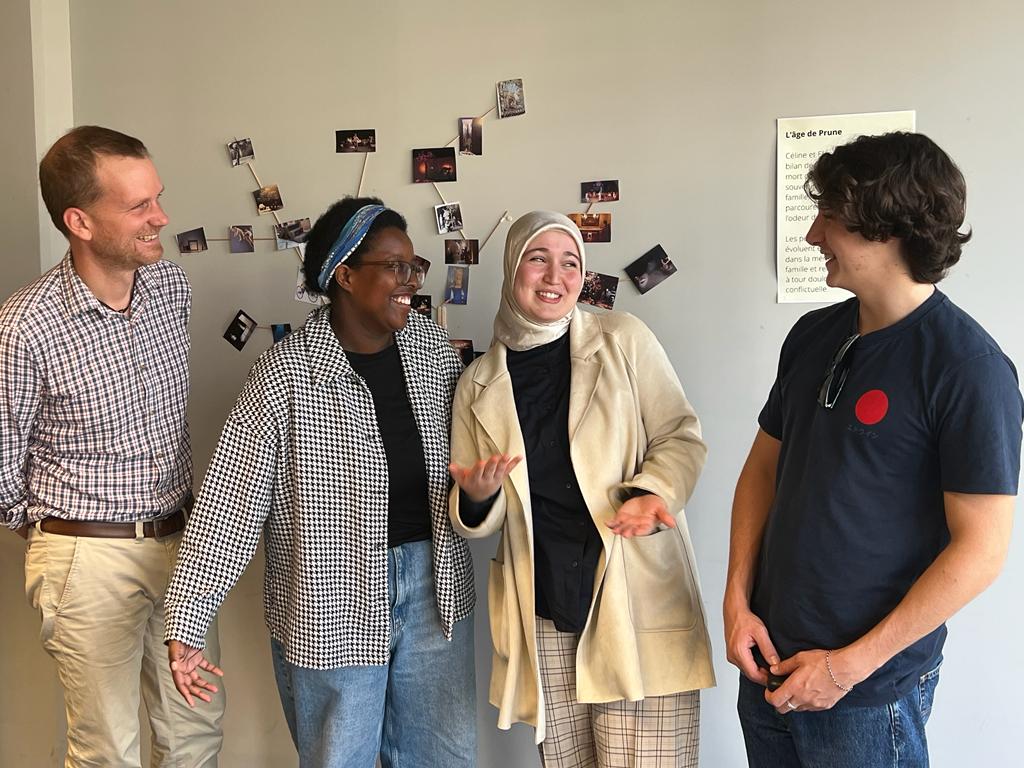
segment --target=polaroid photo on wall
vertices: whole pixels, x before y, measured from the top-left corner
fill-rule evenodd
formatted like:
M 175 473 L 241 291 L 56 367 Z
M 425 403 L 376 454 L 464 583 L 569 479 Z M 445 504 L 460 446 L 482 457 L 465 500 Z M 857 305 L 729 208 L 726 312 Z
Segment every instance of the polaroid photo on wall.
M 613 309 L 619 281 L 618 277 L 599 273 L 591 271 L 587 271 L 584 278 L 582 290 L 578 301 L 609 310 Z
M 314 305 L 321 305 L 327 300 L 319 294 L 312 293 L 307 288 L 305 282 L 305 277 L 302 266 L 298 266 L 294 294 L 295 301 Z
M 306 242 L 311 228 L 310 218 L 304 218 L 284 222 L 280 224 L 275 224 L 274 228 L 276 240 L 276 249 L 281 250 L 296 247 Z
M 634 283 L 641 294 L 644 294 L 678 271 L 676 267 L 660 244 L 654 247 L 625 268 L 626 273 Z
M 619 200 L 619 184 L 618 180 L 605 180 L 603 181 L 595 181 L 581 182 L 581 202 L 586 203 L 611 202 Z
M 428 317 L 431 317 L 431 309 L 432 297 L 428 294 L 416 294 L 411 297 L 411 309 L 417 312 Z
M 251 336 L 257 326 L 257 322 L 250 316 L 246 314 L 243 310 L 239 310 L 225 332 L 223 338 L 233 345 L 237 350 L 241 351 Z
M 438 230 L 438 234 L 444 234 L 461 230 L 464 226 L 460 203 L 457 202 L 434 206 L 435 216 Z
M 449 266 L 446 280 L 444 296 L 444 302 L 452 304 L 463 305 L 467 304 L 468 300 L 469 280 L 469 268 L 466 266 Z
M 569 213 L 568 217 L 579 227 L 584 243 L 602 243 L 611 242 L 611 213 Z
M 445 239 L 445 264 L 457 264 L 474 265 L 479 263 L 479 241 L 476 239 Z
M 449 339 L 450 343 L 456 350 L 459 354 L 464 366 L 468 366 L 475 359 L 475 353 L 472 339 Z
M 335 131 L 336 139 L 336 153 L 367 153 L 376 151 L 375 129 L 359 129 L 357 130 L 339 130 Z
M 459 153 L 463 155 L 473 155 L 478 156 L 482 155 L 482 122 L 479 118 L 467 117 L 463 117 L 459 119 Z
M 526 113 L 523 79 L 500 80 L 496 85 L 498 117 L 504 118 L 522 115 Z
M 278 185 L 270 185 L 259 189 L 252 192 L 257 208 L 258 214 L 262 214 L 269 213 L 281 210 L 284 206 Z
M 176 235 L 176 239 L 179 251 L 181 254 L 199 252 L 208 250 L 208 246 L 204 228 L 200 227 Z
M 412 149 L 413 183 L 436 183 L 457 181 L 457 171 L 454 147 L 433 148 Z
M 292 326 L 288 323 L 281 323 L 279 324 L 272 324 L 271 327 L 274 344 L 280 341 L 292 331 Z
M 249 225 L 233 225 L 229 227 L 228 235 L 230 251 L 232 253 L 253 253 L 255 248 L 254 243 L 253 227 Z
M 252 142 L 250 138 L 236 139 L 226 144 L 232 167 L 236 167 L 242 164 L 250 164 L 254 159 L 254 152 Z

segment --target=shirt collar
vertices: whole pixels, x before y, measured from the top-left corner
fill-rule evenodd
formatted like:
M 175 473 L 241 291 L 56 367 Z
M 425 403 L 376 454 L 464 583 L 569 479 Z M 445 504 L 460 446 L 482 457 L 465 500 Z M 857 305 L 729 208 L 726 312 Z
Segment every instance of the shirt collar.
M 311 312 L 306 323 L 307 352 L 313 385 L 319 386 L 343 376 L 354 376 L 355 372 L 348 359 L 330 324 L 330 305 L 326 305 Z M 405 327 L 393 335 L 400 354 L 404 359 L 412 347 L 422 345 L 425 339 L 424 332 L 416 326 L 416 322 L 411 316 Z
M 68 312 L 71 316 L 81 315 L 88 311 L 102 311 L 102 304 L 83 281 L 74 268 L 70 249 L 60 264 L 61 281 L 63 286 Z M 135 284 L 133 289 L 131 302 L 132 312 L 137 312 L 143 302 L 151 296 L 156 288 L 156 278 L 148 267 L 141 267 L 135 270 Z

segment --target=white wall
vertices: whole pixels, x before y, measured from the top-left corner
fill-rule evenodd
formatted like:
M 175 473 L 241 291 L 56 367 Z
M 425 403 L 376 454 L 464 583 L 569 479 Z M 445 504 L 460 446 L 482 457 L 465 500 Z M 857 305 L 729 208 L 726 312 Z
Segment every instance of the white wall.
M 205 225 L 208 237 L 223 236 L 229 224 L 250 223 L 265 237 L 270 222 L 254 214 L 248 170 L 229 167 L 223 143 L 236 135 L 253 137 L 262 182 L 281 184 L 287 218 L 318 215 L 333 199 L 356 192 L 362 157 L 333 154 L 334 129 L 376 127 L 379 151 L 370 158 L 365 189 L 407 214 L 417 250 L 435 263 L 426 288 L 438 298 L 443 280 L 442 239 L 431 228 L 432 187 L 410 184 L 410 148 L 441 145 L 456 134 L 456 118 L 489 110 L 496 79 L 524 77 L 528 115 L 484 124 L 484 156 L 459 160 L 460 182 L 440 186 L 446 197 L 463 202 L 468 236 L 482 238 L 506 208 L 514 216 L 533 208 L 577 211 L 580 180 L 620 178 L 622 201 L 597 208 L 613 212 L 613 243 L 589 248 L 589 267 L 611 274 L 659 241 L 679 266 L 679 274 L 641 298 L 623 276 L 617 306 L 643 317 L 662 339 L 703 421 L 712 455 L 688 514 L 701 570 L 720 684 L 704 696 L 702 751 L 705 766 L 743 765 L 743 750 L 734 708 L 736 676 L 724 659 L 720 614 L 732 490 L 775 368 L 779 344 L 804 307 L 774 304 L 774 121 L 775 117 L 914 108 L 919 126 L 952 154 L 967 175 L 975 239 L 943 288 L 993 334 L 1012 358 L 1024 362 L 1024 343 L 1015 296 L 1024 268 L 1016 251 L 1015 202 L 1024 109 L 1017 98 L 1022 72 L 1017 36 L 1024 14 L 1017 4 L 994 2 L 739 2 L 524 2 L 371 3 L 157 0 L 76 0 L 71 15 L 75 121 L 107 124 L 142 137 L 153 152 L 167 188 L 168 250 L 175 232 Z M 1016 700 L 1010 681 L 1024 678 L 1017 640 L 1024 627 L 1016 609 L 1024 575 L 1019 535 L 1001 581 L 954 620 L 930 735 L 934 766 L 1015 764 Z M 301 322 L 306 309 L 291 299 L 296 259 L 263 242 L 255 255 L 229 255 L 225 243 L 211 243 L 210 252 L 180 257 L 194 284 L 192 417 L 197 473 L 201 479 L 226 413 L 254 357 L 269 344 L 269 331 L 261 331 L 240 354 L 219 337 L 238 307 L 264 322 Z M 224 767 L 295 765 L 274 689 L 259 601 L 261 564 L 255 562 L 221 612 L 229 700 Z M 452 333 L 486 345 L 498 292 L 503 225 L 472 271 L 470 306 L 448 311 Z M 530 729 L 496 732 L 493 709 L 480 703 L 480 766 L 510 768 L 536 764 Z M 50 688 L 26 693 L 0 687 L 0 713 L 17 706 L 32 712 L 43 734 L 53 732 Z M 38 627 L 26 618 L 16 578 L 1 590 L 0 609 L 20 611 L 5 631 L 30 646 Z M 482 703 L 490 665 L 483 610 L 478 617 L 478 678 Z M 479 576 L 495 543 L 474 543 Z M 46 665 L 29 658 L 30 668 L 45 677 Z M 4 738 L 0 764 L 14 754 Z

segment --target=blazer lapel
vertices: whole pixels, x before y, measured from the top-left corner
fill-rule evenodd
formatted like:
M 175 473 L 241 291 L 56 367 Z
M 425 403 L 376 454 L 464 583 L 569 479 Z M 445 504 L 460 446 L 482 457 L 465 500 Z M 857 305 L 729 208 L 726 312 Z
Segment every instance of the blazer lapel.
M 599 325 L 590 313 L 577 309 L 570 328 L 570 347 L 571 367 L 568 430 L 569 439 L 571 444 L 587 414 L 601 378 L 602 365 L 594 356 L 601 343 L 601 334 Z

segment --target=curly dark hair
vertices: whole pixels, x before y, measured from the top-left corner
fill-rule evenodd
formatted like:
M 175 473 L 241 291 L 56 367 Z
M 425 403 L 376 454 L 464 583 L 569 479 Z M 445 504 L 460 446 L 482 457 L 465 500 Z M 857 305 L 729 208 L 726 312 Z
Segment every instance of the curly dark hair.
M 894 132 L 878 136 L 863 136 L 820 156 L 809 172 L 804 187 L 806 194 L 818 204 L 819 209 L 835 216 L 852 232 L 857 232 L 870 241 L 885 242 L 894 237 L 901 241 L 903 255 L 913 279 L 920 283 L 938 283 L 960 259 L 962 245 L 970 240 L 971 232 L 961 233 L 966 207 L 966 185 L 962 174 L 949 156 L 928 137 L 918 133 Z
M 306 289 L 310 292 L 319 295 L 331 295 L 330 286 L 326 292 L 319 287 L 318 280 L 326 257 L 344 227 L 360 208 L 370 205 L 385 205 L 380 199 L 375 197 L 347 197 L 332 204 L 318 219 L 312 228 L 307 239 L 303 265 L 303 272 Z M 345 262 L 350 266 L 358 266 L 364 253 L 368 251 L 377 232 L 386 228 L 397 228 L 403 232 L 407 232 L 407 223 L 404 217 L 396 211 L 389 209 L 377 216 L 371 225 L 364 240 Z

